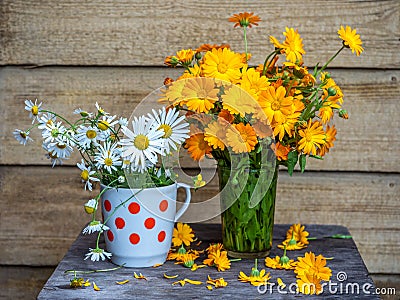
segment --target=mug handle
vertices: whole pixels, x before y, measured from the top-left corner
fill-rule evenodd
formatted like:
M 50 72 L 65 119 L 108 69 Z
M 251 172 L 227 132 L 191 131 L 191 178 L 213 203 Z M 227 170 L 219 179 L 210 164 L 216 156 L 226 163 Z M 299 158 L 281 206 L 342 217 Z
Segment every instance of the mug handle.
M 176 213 L 174 222 L 176 222 L 185 212 L 188 208 L 190 203 L 191 197 L 191 195 L 190 186 L 186 184 L 182 183 L 177 183 L 177 188 L 184 188 L 186 192 L 186 197 L 185 202 L 184 202 L 182 207 Z

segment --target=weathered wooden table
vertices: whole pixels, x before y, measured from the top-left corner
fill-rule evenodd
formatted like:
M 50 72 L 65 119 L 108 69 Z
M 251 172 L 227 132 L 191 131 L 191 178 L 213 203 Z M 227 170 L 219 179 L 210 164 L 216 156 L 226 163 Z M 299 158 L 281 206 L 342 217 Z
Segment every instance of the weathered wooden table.
M 157 268 L 122 268 L 111 272 L 84 274 L 80 276 L 95 282 L 101 291 L 96 291 L 91 287 L 72 289 L 69 285 L 72 274 L 65 274 L 64 271 L 72 269 L 79 270 L 90 270 L 111 268 L 116 267 L 109 261 L 93 263 L 89 260 L 83 260 L 85 254 L 90 246 L 94 243 L 95 235 L 79 236 L 38 295 L 38 299 L 213 299 L 217 298 L 230 299 L 288 299 L 309 298 L 309 296 L 296 293 L 296 279 L 293 271 L 269 269 L 265 267 L 263 258 L 259 260 L 259 268 L 271 273 L 271 285 L 258 288 L 247 283 L 241 283 L 237 279 L 240 270 L 249 275 L 255 260 L 244 260 L 232 262 L 231 269 L 224 272 L 219 272 L 214 268 L 206 267 L 193 271 L 169 261 Z M 347 228 L 341 226 L 323 225 L 306 225 L 306 230 L 310 233 L 310 237 L 319 237 L 311 242 L 307 249 L 287 252 L 290 258 L 296 258 L 308 251 L 334 258 L 327 263 L 332 270 L 331 280 L 324 288 L 324 292 L 319 297 L 326 299 L 381 299 L 375 292 L 375 286 L 352 239 L 342 239 L 322 238 L 336 234 L 350 235 Z M 192 224 L 197 237 L 202 241 L 201 247 L 205 248 L 211 243 L 220 241 L 220 226 L 212 224 Z M 284 238 L 289 225 L 275 225 L 273 247 L 269 256 L 282 255 L 282 250 L 276 247 Z M 228 282 L 228 287 L 210 290 L 205 287 L 208 274 L 214 279 L 222 277 Z M 172 285 L 172 282 L 185 278 L 202 281 L 203 285 Z M 147 280 L 138 280 L 133 277 L 134 272 L 141 273 L 146 276 Z M 167 279 L 163 277 L 164 272 L 170 275 L 180 274 L 177 279 Z M 283 290 L 276 282 L 279 276 L 287 286 Z M 127 284 L 119 285 L 115 281 L 122 281 L 127 279 L 131 280 Z M 201 263 L 201 257 L 197 261 Z

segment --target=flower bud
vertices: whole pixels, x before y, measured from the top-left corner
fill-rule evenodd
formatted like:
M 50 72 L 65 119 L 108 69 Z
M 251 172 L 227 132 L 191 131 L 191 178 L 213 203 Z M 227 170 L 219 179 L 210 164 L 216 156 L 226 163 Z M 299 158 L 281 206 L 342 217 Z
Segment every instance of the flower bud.
M 200 60 L 202 57 L 202 56 L 201 52 L 196 52 L 195 57 L 196 60 Z
M 280 258 L 279 262 L 281 266 L 282 264 L 282 266 L 289 263 L 290 260 L 288 256 L 284 255 Z
M 340 109 L 339 112 L 339 117 L 344 118 L 342 119 L 347 119 L 349 118 L 348 115 L 347 111 L 344 109 Z
M 84 206 L 85 212 L 89 214 L 90 214 L 94 213 L 97 207 L 97 201 L 94 199 L 90 199 Z
M 329 87 L 327 91 L 328 91 L 328 95 L 331 96 L 335 96 L 337 93 L 336 89 L 333 87 Z

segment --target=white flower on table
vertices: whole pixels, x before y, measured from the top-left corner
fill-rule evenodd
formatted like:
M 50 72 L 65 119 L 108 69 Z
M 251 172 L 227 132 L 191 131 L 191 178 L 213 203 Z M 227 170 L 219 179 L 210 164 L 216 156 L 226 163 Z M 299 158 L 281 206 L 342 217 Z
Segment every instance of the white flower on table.
M 113 255 L 112 254 L 100 248 L 96 248 L 96 249 L 89 248 L 89 252 L 85 255 L 85 260 L 89 258 L 93 261 L 99 261 L 100 259 L 104 261 L 106 257 L 107 258 L 109 258 Z
M 99 181 L 101 180 L 97 178 L 92 176 L 93 175 L 97 172 L 92 170 L 91 170 L 90 166 L 86 166 L 85 163 L 85 162 L 82 158 L 81 163 L 77 163 L 78 168 L 81 170 L 81 178 L 83 183 L 85 183 L 85 190 L 87 189 L 90 191 L 92 191 L 92 182 L 95 181 Z
M 90 234 L 96 232 L 102 232 L 110 229 L 109 228 L 109 227 L 103 224 L 99 221 L 95 220 L 93 220 L 83 229 L 82 233 L 85 234 Z

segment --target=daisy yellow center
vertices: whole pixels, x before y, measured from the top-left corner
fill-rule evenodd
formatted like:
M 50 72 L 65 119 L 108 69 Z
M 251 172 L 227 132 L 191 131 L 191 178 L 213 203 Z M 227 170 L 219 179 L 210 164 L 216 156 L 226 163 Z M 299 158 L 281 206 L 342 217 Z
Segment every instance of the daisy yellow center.
M 113 162 L 112 159 L 108 158 L 107 157 L 104 161 L 105 165 L 108 166 L 112 166 Z
M 88 181 L 89 177 L 89 172 L 87 170 L 83 170 L 81 173 L 81 177 L 84 181 Z
M 275 111 L 281 110 L 280 109 L 281 105 L 280 105 L 279 101 L 274 101 L 271 105 L 271 109 Z
M 53 121 L 51 120 L 49 120 L 45 123 L 48 125 L 53 125 Z
M 98 122 L 98 128 L 103 131 L 107 130 L 110 126 L 110 125 L 107 121 L 103 120 L 102 120 Z
M 61 149 L 65 149 L 66 148 L 66 144 L 63 144 L 57 143 L 56 147 L 57 145 L 57 148 Z
M 38 115 L 39 110 L 38 106 L 34 105 L 31 109 L 32 114 L 34 115 Z
M 96 131 L 92 130 L 88 130 L 86 133 L 86 136 L 90 139 L 94 139 L 97 135 Z
M 220 63 L 219 65 L 218 63 L 218 68 L 217 68 L 219 73 L 223 73 L 222 74 L 226 73 L 226 72 L 228 68 L 226 64 L 224 63 Z
M 19 133 L 21 137 L 25 139 L 27 136 L 27 134 L 25 132 L 21 131 Z
M 149 140 L 146 135 L 140 134 L 136 136 L 133 143 L 134 143 L 135 147 L 139 149 L 140 150 L 144 150 L 148 148 L 149 144 Z
M 172 134 L 172 129 L 169 125 L 165 124 L 161 124 L 163 125 L 160 125 L 159 129 L 162 129 L 164 131 L 164 135 L 161 137 L 165 138 L 169 138 Z

